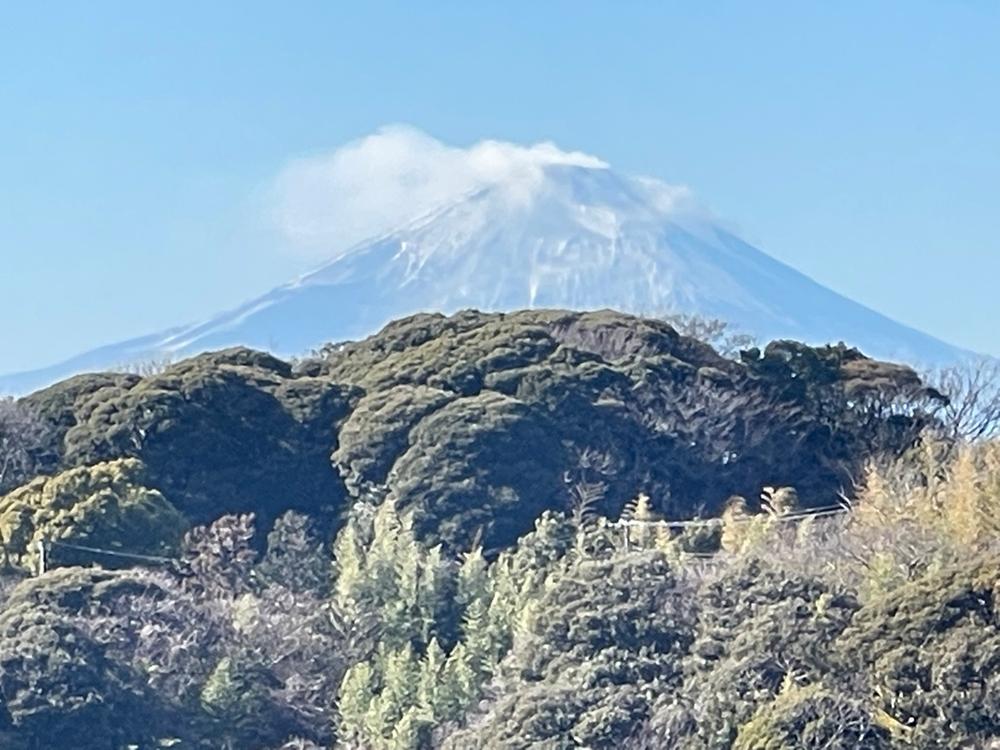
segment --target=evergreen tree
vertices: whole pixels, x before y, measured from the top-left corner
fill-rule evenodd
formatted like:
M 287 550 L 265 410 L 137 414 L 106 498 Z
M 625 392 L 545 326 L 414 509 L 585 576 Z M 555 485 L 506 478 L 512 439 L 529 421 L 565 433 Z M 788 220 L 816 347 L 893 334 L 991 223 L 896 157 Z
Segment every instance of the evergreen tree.
M 442 696 L 443 718 L 447 720 L 453 720 L 458 718 L 479 692 L 480 677 L 464 644 L 460 643 L 453 650 L 449 656 L 445 665 L 441 691 Z
M 375 676 L 372 667 L 366 662 L 361 662 L 348 669 L 344 676 L 338 693 L 339 733 L 341 740 L 347 743 L 361 743 L 369 740 L 368 715 L 375 697 Z
M 496 659 L 494 647 L 490 631 L 487 608 L 482 598 L 473 599 L 466 609 L 463 618 L 463 642 L 468 662 L 471 668 L 480 678 L 484 678 L 492 672 Z
M 382 673 L 382 690 L 380 695 L 387 720 L 393 724 L 397 723 L 408 708 L 416 704 L 419 681 L 419 665 L 411 648 L 408 644 L 403 648 L 385 655 Z
M 440 546 L 428 550 L 416 539 L 410 515 L 400 517 L 391 501 L 386 501 L 375 513 L 370 533 L 366 537 L 359 522 L 351 522 L 341 531 L 334 545 L 336 572 L 334 587 L 334 604 L 342 617 L 358 619 L 366 615 L 380 623 L 380 643 L 388 649 L 398 649 L 408 644 L 423 648 L 433 636 L 447 637 L 450 631 L 448 603 L 453 587 L 453 563 L 444 559 Z
M 369 595 L 370 585 L 367 576 L 367 560 L 365 550 L 365 542 L 358 523 L 353 516 L 337 536 L 334 545 L 334 562 L 335 578 L 333 602 L 345 616 L 355 616 L 366 606 Z
M 394 729 L 385 750 L 419 750 L 426 747 L 429 739 L 430 729 L 433 724 L 433 718 L 421 706 L 413 706 L 406 710 Z
M 417 616 L 419 624 L 419 644 L 428 645 L 436 638 L 449 644 L 453 643 L 456 637 L 455 629 L 451 623 L 450 602 L 455 595 L 454 565 L 444 557 L 441 545 L 436 545 L 426 552 L 419 572 L 417 599 Z
M 489 601 L 491 584 L 487 562 L 484 557 L 481 547 L 477 546 L 464 555 L 458 573 L 458 585 L 456 598 L 459 605 L 463 610 L 467 608 L 475 601 Z
M 226 747 L 235 749 L 247 740 L 263 738 L 276 728 L 268 726 L 267 674 L 238 657 L 227 656 L 220 659 L 203 686 L 200 697 L 202 705 L 206 712 L 215 722 L 226 743 Z
M 490 639 L 499 653 L 504 653 L 510 648 L 513 638 L 513 627 L 523 600 L 522 591 L 523 581 L 518 581 L 513 572 L 512 562 L 509 554 L 503 554 L 493 565 L 491 571 L 493 593 L 486 614 Z
M 423 659 L 420 664 L 420 675 L 417 690 L 417 704 L 435 719 L 440 720 L 445 714 L 445 707 L 443 703 L 443 696 L 447 693 L 443 686 L 447 656 L 439 644 L 436 638 L 433 638 L 428 645 Z

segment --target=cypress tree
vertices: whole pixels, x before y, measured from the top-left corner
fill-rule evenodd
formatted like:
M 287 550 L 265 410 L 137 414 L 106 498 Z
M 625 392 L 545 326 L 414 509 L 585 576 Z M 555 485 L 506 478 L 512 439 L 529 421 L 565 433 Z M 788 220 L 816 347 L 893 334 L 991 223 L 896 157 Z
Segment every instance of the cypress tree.
M 339 737 L 346 742 L 361 743 L 369 739 L 368 718 L 375 695 L 375 681 L 372 667 L 365 661 L 348 668 L 344 676 L 339 690 L 338 705 L 340 724 Z
M 468 653 L 464 644 L 460 643 L 453 650 L 449 656 L 445 666 L 440 695 L 443 712 L 442 719 L 447 720 L 453 720 L 459 718 L 465 709 L 479 692 L 479 675 L 473 667 Z
M 417 603 L 418 631 L 421 645 L 427 645 L 435 638 L 453 641 L 453 629 L 448 629 L 448 624 L 450 599 L 454 596 L 454 584 L 453 563 L 444 559 L 441 545 L 437 545 L 425 553 L 419 576 Z
M 436 638 L 432 638 L 426 650 L 425 656 L 420 665 L 420 675 L 417 690 L 417 704 L 434 718 L 439 720 L 445 713 L 442 703 L 442 697 L 444 693 L 443 684 L 445 677 L 445 668 L 447 657 Z
M 369 587 L 367 575 L 367 561 L 363 541 L 357 524 L 352 518 L 337 536 L 334 545 L 334 564 L 335 568 L 334 603 L 345 616 L 357 616 L 363 608 Z
M 427 745 L 430 730 L 433 720 L 423 708 L 417 706 L 413 706 L 406 710 L 397 724 L 386 746 L 387 750 L 419 750 Z
M 468 663 L 474 673 L 480 677 L 484 677 L 492 672 L 495 661 L 493 643 L 491 639 L 486 605 L 482 598 L 475 598 L 466 609 L 463 618 L 463 643 Z

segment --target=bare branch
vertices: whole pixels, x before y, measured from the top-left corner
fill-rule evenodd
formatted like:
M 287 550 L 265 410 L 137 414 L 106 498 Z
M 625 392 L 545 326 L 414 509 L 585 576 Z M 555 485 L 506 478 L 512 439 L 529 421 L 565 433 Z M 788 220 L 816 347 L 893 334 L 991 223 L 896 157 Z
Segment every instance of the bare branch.
M 723 356 L 732 359 L 737 358 L 741 350 L 748 349 L 758 343 L 753 335 L 737 330 L 727 321 L 721 319 L 681 313 L 664 313 L 655 316 L 671 325 L 681 335 L 688 336 L 709 344 Z
M 953 440 L 984 441 L 1000 437 L 1000 361 L 985 358 L 961 365 L 932 371 L 925 374 L 924 380 L 948 397 L 948 402 L 938 413 L 947 437 Z

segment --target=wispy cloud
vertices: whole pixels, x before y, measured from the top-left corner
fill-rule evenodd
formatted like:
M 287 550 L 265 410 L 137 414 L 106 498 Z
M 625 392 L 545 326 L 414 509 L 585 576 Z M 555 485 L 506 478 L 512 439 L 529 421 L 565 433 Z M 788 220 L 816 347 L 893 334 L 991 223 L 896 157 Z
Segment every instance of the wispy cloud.
M 467 148 L 449 146 L 410 126 L 389 126 L 326 154 L 297 159 L 288 164 L 275 179 L 270 191 L 273 214 L 278 226 L 299 252 L 316 258 L 331 259 L 361 240 L 392 230 L 444 204 L 480 188 L 501 183 L 513 190 L 528 190 L 541 179 L 544 166 L 559 164 L 599 168 L 608 166 L 598 158 L 584 153 L 564 151 L 548 142 L 527 146 L 486 139 Z

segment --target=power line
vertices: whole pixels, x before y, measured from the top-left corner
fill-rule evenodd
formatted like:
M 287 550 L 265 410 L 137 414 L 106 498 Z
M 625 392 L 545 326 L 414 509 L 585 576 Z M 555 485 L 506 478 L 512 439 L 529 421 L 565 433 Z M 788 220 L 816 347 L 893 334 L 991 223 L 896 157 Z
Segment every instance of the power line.
M 821 518 L 848 512 L 851 510 L 843 505 L 832 505 L 828 506 L 822 506 L 804 511 L 775 516 L 761 514 L 736 517 L 726 522 L 741 523 L 751 523 L 761 518 L 766 518 L 776 522 L 791 522 L 803 520 L 809 518 Z M 666 528 L 712 527 L 722 525 L 725 521 L 721 518 L 679 521 L 657 520 L 644 521 L 633 519 L 620 519 L 612 525 L 625 527 L 638 526 L 654 526 Z
M 53 541 L 48 543 L 51 546 L 77 550 L 91 553 L 146 561 L 150 562 L 171 563 L 179 563 L 184 561 L 177 558 L 123 552 L 67 543 Z
M 58 547 L 100 555 L 165 564 L 182 564 L 186 561 L 179 558 L 132 553 L 55 541 L 48 541 L 44 543 L 48 547 Z M 750 515 L 731 519 L 734 523 L 750 523 L 762 518 L 781 523 L 798 521 L 810 518 L 821 518 L 849 512 L 850 508 L 843 505 L 821 506 L 804 511 L 777 516 Z M 632 527 L 689 528 L 717 527 L 723 524 L 722 518 L 680 521 L 620 519 L 611 525 L 627 528 Z M 687 557 L 713 557 L 716 553 L 682 553 Z

